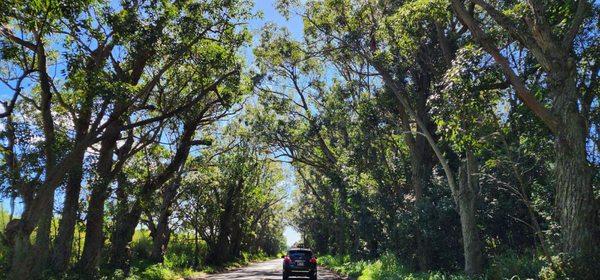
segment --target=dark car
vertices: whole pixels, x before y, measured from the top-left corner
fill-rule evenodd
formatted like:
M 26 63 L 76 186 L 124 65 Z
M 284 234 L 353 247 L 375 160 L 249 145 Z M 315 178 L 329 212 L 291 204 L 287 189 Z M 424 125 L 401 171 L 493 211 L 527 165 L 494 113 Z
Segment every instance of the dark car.
M 283 279 L 286 280 L 291 276 L 308 276 L 312 280 L 317 280 L 317 260 L 316 258 L 310 249 L 300 248 L 294 248 L 289 250 L 285 256 L 282 256 L 284 260 L 283 263 Z

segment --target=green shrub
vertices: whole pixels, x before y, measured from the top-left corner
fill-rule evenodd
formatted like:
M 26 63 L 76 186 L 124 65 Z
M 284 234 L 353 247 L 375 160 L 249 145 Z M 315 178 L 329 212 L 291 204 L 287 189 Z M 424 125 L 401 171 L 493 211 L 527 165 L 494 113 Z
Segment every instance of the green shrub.
M 240 261 L 243 263 L 247 263 L 255 261 L 261 261 L 266 260 L 270 258 L 267 254 L 262 251 L 258 251 L 260 252 L 252 253 L 246 252 L 242 252 L 242 258 Z
M 600 279 L 600 263 L 596 257 L 586 257 L 588 258 L 580 257 L 579 258 L 563 254 L 559 254 L 552 257 L 553 266 L 548 264 L 541 269 L 539 273 L 539 279 L 546 280 L 578 279 Z
M 531 254 L 520 255 L 510 251 L 501 255 L 493 257 L 490 261 L 490 264 L 485 274 L 491 279 L 510 279 L 516 276 L 520 279 L 528 279 L 537 278 L 544 264 L 544 263 L 538 256 Z
M 139 277 L 136 273 L 132 272 L 130 276 L 125 276 L 125 273 L 120 269 L 116 269 L 109 274 L 105 275 L 100 278 L 102 280 L 139 280 L 143 279 Z
M 182 269 L 190 267 L 194 264 L 195 251 L 194 246 L 193 240 L 189 240 L 181 238 L 174 238 L 170 242 L 164 257 L 164 264 L 168 267 L 174 269 Z M 198 258 L 200 262 L 205 258 L 206 248 L 206 244 L 203 240 L 199 244 L 199 248 L 200 254 Z
M 146 259 L 150 256 L 152 248 L 152 241 L 149 234 L 149 230 L 136 230 L 133 237 L 131 244 L 131 250 L 133 258 Z
M 367 261 L 362 260 L 358 261 L 351 261 L 350 256 L 347 255 L 343 256 L 335 256 L 326 255 L 319 257 L 318 261 L 322 265 L 326 266 L 338 273 L 352 277 L 356 277 L 360 276 L 363 271 L 370 263 Z
M 178 278 L 179 276 L 174 272 L 164 265 L 162 264 L 154 264 L 156 265 L 149 266 L 146 270 L 141 273 L 140 277 L 141 279 L 150 280 L 173 280 Z
M 357 261 L 351 261 L 349 256 L 332 256 L 326 255 L 319 258 L 319 263 L 337 272 L 359 280 L 397 280 L 401 279 L 408 280 L 465 280 L 469 278 L 460 274 L 456 275 L 448 274 L 440 272 L 414 273 L 410 271 L 409 266 L 404 265 L 394 254 L 386 253 L 381 256 L 377 261 L 367 261 L 363 260 Z
M 393 254 L 387 253 L 382 255 L 379 260 L 370 265 L 366 267 L 362 274 L 359 278 L 360 280 L 377 279 L 385 280 L 390 279 L 401 279 L 402 277 L 407 278 L 405 277 L 411 276 L 410 273 L 406 267 L 400 263 L 396 257 Z

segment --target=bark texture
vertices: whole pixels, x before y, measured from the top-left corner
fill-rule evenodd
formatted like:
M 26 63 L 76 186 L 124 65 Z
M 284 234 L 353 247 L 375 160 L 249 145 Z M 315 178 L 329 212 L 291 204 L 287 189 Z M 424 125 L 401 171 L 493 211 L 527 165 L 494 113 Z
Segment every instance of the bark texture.
M 97 165 L 97 178 L 92 187 L 86 220 L 86 233 L 83 252 L 81 258 L 78 263 L 78 268 L 83 272 L 90 275 L 94 274 L 98 267 L 100 260 L 100 255 L 104 242 L 103 226 L 104 212 L 104 204 L 108 196 L 108 188 L 114 177 L 113 166 L 113 159 L 114 153 L 120 133 L 120 124 L 115 121 L 108 126 L 104 135 L 106 137 L 101 141 L 100 155 Z
M 53 216 L 54 198 L 52 198 L 50 202 L 46 205 L 44 211 L 41 215 L 36 232 L 36 238 L 32 257 L 34 258 L 32 266 L 32 271 L 33 275 L 41 275 L 42 273 L 48 266 L 50 255 L 50 248 L 51 236 L 50 238 L 52 220 Z
M 152 234 L 153 244 L 151 255 L 151 259 L 156 262 L 162 263 L 164 259 L 164 255 L 167 249 L 170 237 L 169 219 L 171 214 L 171 209 L 172 205 L 175 200 L 180 183 L 180 178 L 178 177 L 175 181 L 163 190 L 162 195 L 162 201 L 158 218 L 155 230 Z
M 586 141 L 588 133 L 585 123 L 584 115 L 579 108 L 581 94 L 577 84 L 577 56 L 573 49 L 575 37 L 579 32 L 590 8 L 589 1 L 579 1 L 567 32 L 560 34 L 553 34 L 554 27 L 547 20 L 545 14 L 546 7 L 540 2 L 530 1 L 530 16 L 524 18 L 528 27 L 519 29 L 513 21 L 494 6 L 484 0 L 474 0 L 494 21 L 529 50 L 546 74 L 550 93 L 552 109 L 548 110 L 529 90 L 494 43 L 483 30 L 480 23 L 467 11 L 461 0 L 452 0 L 452 5 L 462 23 L 467 26 L 476 40 L 493 58 L 500 67 L 522 101 L 546 126 L 554 134 L 556 163 L 555 171 L 556 177 L 556 203 L 561 229 L 562 251 L 577 259 L 574 263 L 583 271 L 578 277 L 593 278 L 593 271 L 589 271 L 591 266 L 577 264 L 599 262 L 598 246 L 599 232 L 597 202 L 594 197 L 591 177 L 594 171 L 587 160 Z
M 74 232 L 78 217 L 79 203 L 79 198 L 81 190 L 81 184 L 83 177 L 83 168 L 85 153 L 81 153 L 74 157 L 75 166 L 69 171 L 66 184 L 63 208 L 57 236 L 54 242 L 51 259 L 52 270 L 62 272 L 68 269 L 70 263 Z M 74 144 L 84 140 L 91 125 L 92 110 L 94 98 L 96 93 L 92 91 L 87 91 L 84 99 L 81 105 L 81 109 L 75 125 L 76 134 L 75 135 Z M 86 83 L 89 87 L 93 87 L 97 85 L 96 75 L 98 75 L 98 69 L 104 65 L 104 60 L 109 53 L 112 47 L 100 46 L 87 61 L 86 70 Z
M 121 269 L 127 274 L 129 273 L 131 252 L 129 245 L 132 240 L 135 229 L 138 224 L 142 212 L 141 205 L 135 203 L 129 211 L 126 210 L 118 212 L 115 217 L 116 223 L 115 228 L 111 236 L 111 246 L 109 264 L 112 268 Z
M 224 204 L 223 211 L 220 215 L 219 222 L 219 231 L 216 243 L 210 246 L 210 251 L 207 256 L 206 262 L 212 264 L 218 265 L 229 261 L 229 253 L 231 248 L 232 223 L 235 210 L 235 198 L 241 190 L 244 184 L 243 180 L 239 180 L 236 184 L 231 185 L 227 192 L 226 200 Z
M 477 165 L 471 152 L 467 152 L 466 158 L 459 168 L 459 185 L 460 191 L 457 197 L 461 227 L 464 256 L 464 269 L 466 274 L 470 276 L 480 275 L 483 271 L 483 262 L 482 245 L 479 232 L 477 228 L 476 205 L 478 193 L 478 187 L 477 179 L 474 175 L 477 171 Z
M 557 71 L 551 78 L 551 87 L 555 102 L 553 109 L 560 120 L 560 124 L 555 142 L 556 152 L 556 206 L 559 213 L 559 220 L 561 227 L 563 251 L 578 259 L 582 262 L 586 261 L 598 262 L 598 219 L 592 184 L 592 175 L 594 171 L 587 160 L 586 145 L 586 137 L 587 131 L 583 119 L 579 113 L 575 92 L 577 92 L 576 79 L 576 73 L 573 65 L 568 61 L 557 65 L 557 69 L 566 69 L 562 71 Z
M 431 160 L 433 156 L 425 138 L 421 134 L 412 135 L 406 134 L 412 138 L 408 140 L 411 158 L 411 179 L 413 186 L 415 198 L 414 204 L 416 211 L 418 224 L 415 230 L 415 237 L 417 245 L 416 257 L 417 256 L 418 270 L 425 271 L 429 270 L 431 261 L 431 249 L 428 240 L 424 235 L 427 221 L 424 217 L 428 201 L 424 194 L 430 181 L 430 172 L 433 167 Z M 427 100 L 430 95 L 431 77 L 432 73 L 429 70 L 430 61 L 426 50 L 422 48 L 417 61 L 419 65 L 419 70 L 415 72 L 416 91 L 415 104 L 415 109 L 416 113 L 423 122 L 428 131 L 435 131 L 432 122 L 428 113 Z M 404 129 L 410 129 L 410 125 L 407 123 Z M 424 129 L 417 127 L 418 131 L 422 133 Z
M 81 189 L 81 183 L 83 175 L 83 168 L 80 166 L 73 169 L 69 174 L 66 187 L 64 204 L 57 236 L 55 240 L 52 254 L 51 263 L 54 270 L 60 272 L 64 271 L 68 268 L 71 256 L 74 232 L 77 221 L 79 201 L 79 197 Z M 78 160 L 83 164 L 83 153 Z

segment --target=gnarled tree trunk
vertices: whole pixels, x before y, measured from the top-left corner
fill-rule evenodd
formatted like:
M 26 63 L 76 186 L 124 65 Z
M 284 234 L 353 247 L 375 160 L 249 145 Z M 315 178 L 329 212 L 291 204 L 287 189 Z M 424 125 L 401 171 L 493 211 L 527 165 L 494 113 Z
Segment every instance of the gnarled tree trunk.
M 15 230 L 19 227 L 23 227 L 22 220 L 12 220 L 7 226 L 7 237 L 11 239 L 12 250 L 10 255 L 11 263 L 11 267 L 7 279 L 11 280 L 28 279 L 35 279 L 32 275 L 30 270 L 33 262 L 30 252 L 32 252 L 32 248 L 33 246 L 30 241 L 30 232 L 28 233 L 22 230 Z M 14 235 L 8 232 L 15 228 Z
M 51 259 L 51 263 L 54 270 L 60 272 L 64 271 L 68 268 L 72 250 L 72 245 L 77 218 L 77 214 L 79 206 L 79 197 L 81 189 L 81 183 L 83 175 L 83 170 L 82 166 L 77 166 L 69 172 L 68 179 L 66 187 L 64 203 L 61 219 L 59 225 L 58 233 L 54 243 Z M 77 159 L 82 165 L 84 156 L 82 153 L 79 159 Z
M 54 242 L 51 259 L 52 269 L 58 272 L 62 272 L 68 269 L 71 256 L 74 232 L 77 221 L 77 216 L 79 208 L 79 198 L 81 190 L 81 185 L 83 177 L 83 168 L 85 153 L 79 153 L 74 159 L 74 167 L 69 171 L 66 185 L 62 213 L 57 236 Z M 87 135 L 90 124 L 94 94 L 88 91 L 82 104 L 79 118 L 76 121 L 76 133 L 74 143 L 82 141 Z M 99 65 L 95 63 L 99 60 L 89 59 L 87 69 L 91 72 L 87 75 L 89 84 L 94 84 L 94 76 Z
M 231 246 L 230 239 L 232 232 L 232 224 L 235 208 L 235 200 L 237 195 L 243 186 L 243 180 L 239 180 L 236 184 L 230 186 L 227 192 L 226 199 L 222 213 L 220 213 L 219 226 L 219 233 L 215 244 L 209 250 L 206 262 L 215 265 L 219 265 L 224 263 L 229 260 L 229 254 Z
M 592 175 L 594 171 L 587 160 L 586 143 L 587 131 L 583 120 L 579 112 L 578 105 L 575 67 L 567 61 L 559 63 L 554 74 L 550 76 L 550 87 L 555 100 L 553 109 L 560 122 L 555 140 L 556 162 L 555 170 L 557 183 L 556 190 L 556 205 L 559 215 L 559 220 L 561 227 L 562 248 L 564 252 L 576 258 L 576 262 L 585 270 L 590 268 L 584 268 L 584 262 L 591 264 L 598 262 L 598 245 L 599 229 L 596 203 L 592 186 Z
M 419 270 L 426 271 L 430 268 L 431 249 L 425 236 L 424 235 L 427 221 L 423 217 L 428 201 L 424 197 L 424 193 L 430 180 L 429 174 L 433 166 L 431 162 L 432 153 L 428 146 L 426 139 L 421 134 L 412 135 L 407 133 L 405 136 L 410 151 L 411 161 L 411 179 L 415 198 L 414 205 L 417 217 L 417 225 L 415 228 L 415 236 L 417 247 L 416 253 L 418 266 Z M 428 113 L 427 100 L 430 95 L 431 75 L 426 69 L 428 69 L 428 62 L 424 61 L 425 54 L 421 51 L 417 61 L 420 66 L 420 71 L 416 71 L 415 76 L 416 87 L 415 108 L 415 112 L 423 122 L 429 131 L 435 131 Z M 410 131 L 410 125 L 408 122 L 408 116 L 404 116 L 402 119 L 404 129 Z M 419 132 L 423 132 L 423 128 L 416 127 Z
M 464 258 L 464 269 L 467 275 L 473 276 L 480 275 L 483 271 L 483 262 L 482 245 L 479 232 L 477 228 L 476 205 L 478 193 L 478 187 L 477 179 L 474 175 L 477 171 L 477 165 L 472 152 L 468 151 L 466 158 L 461 165 L 459 169 L 459 194 L 456 196 L 461 224 Z
M 111 236 L 111 246 L 109 265 L 114 268 L 122 269 L 127 274 L 129 273 L 131 252 L 129 245 L 132 240 L 137 226 L 142 213 L 142 209 L 140 203 L 134 203 L 130 211 L 119 211 L 115 217 L 115 228 Z
M 176 178 L 175 182 L 174 182 L 163 190 L 161 207 L 155 231 L 152 235 L 153 239 L 153 245 L 151 255 L 151 259 L 156 262 L 161 263 L 163 262 L 165 253 L 169 242 L 170 235 L 169 220 L 171 213 L 171 208 L 176 197 L 180 182 L 180 178 Z
M 36 238 L 32 256 L 34 260 L 32 266 L 33 275 L 40 275 L 47 268 L 49 261 L 50 253 L 51 231 L 51 227 L 53 215 L 54 197 L 52 197 L 49 203 L 45 205 L 44 209 L 41 215 L 36 232 Z
M 82 256 L 78 263 L 78 269 L 89 275 L 95 274 L 100 261 L 100 256 L 104 241 L 103 227 L 104 223 L 104 204 L 108 196 L 107 190 L 114 177 L 113 166 L 113 160 L 114 152 L 120 133 L 120 124 L 115 121 L 108 126 L 101 144 L 100 155 L 97 165 L 97 179 L 92 185 L 92 189 L 86 219 L 86 234 Z

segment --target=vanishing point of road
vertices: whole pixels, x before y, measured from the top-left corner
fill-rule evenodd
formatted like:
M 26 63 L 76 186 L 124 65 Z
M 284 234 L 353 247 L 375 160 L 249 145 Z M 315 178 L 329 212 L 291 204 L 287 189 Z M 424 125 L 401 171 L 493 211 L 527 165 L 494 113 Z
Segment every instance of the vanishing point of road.
M 246 267 L 241 268 L 223 273 L 201 276 L 198 278 L 193 278 L 193 280 L 277 280 L 282 280 L 282 259 L 275 259 L 258 263 L 254 263 Z M 340 280 L 344 279 L 321 267 L 318 267 L 318 280 Z M 308 277 L 290 277 L 290 279 L 308 279 Z

